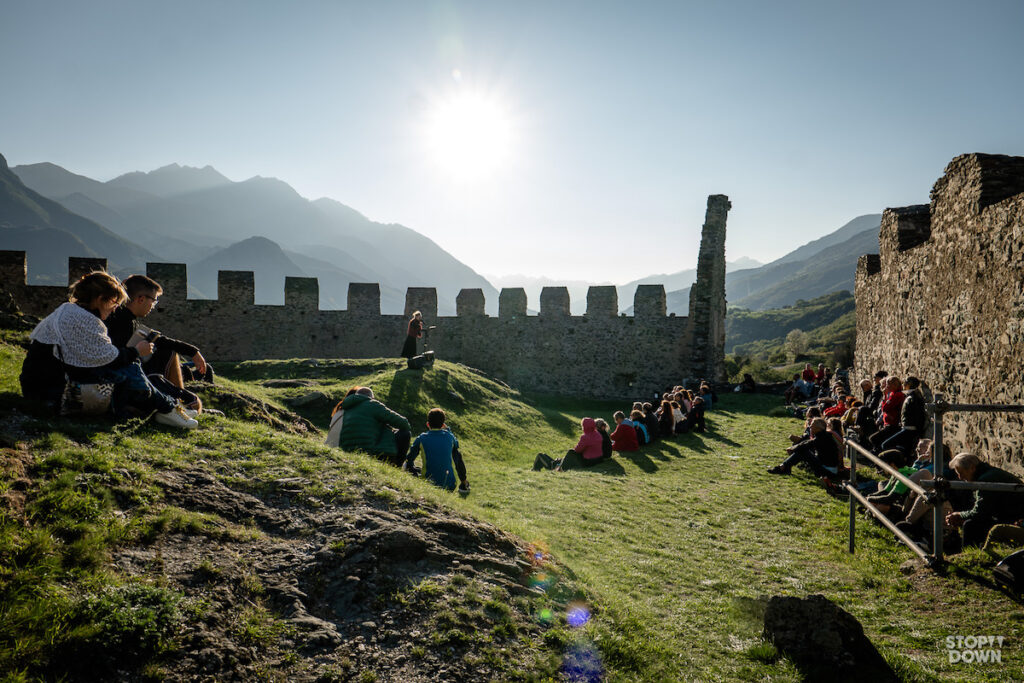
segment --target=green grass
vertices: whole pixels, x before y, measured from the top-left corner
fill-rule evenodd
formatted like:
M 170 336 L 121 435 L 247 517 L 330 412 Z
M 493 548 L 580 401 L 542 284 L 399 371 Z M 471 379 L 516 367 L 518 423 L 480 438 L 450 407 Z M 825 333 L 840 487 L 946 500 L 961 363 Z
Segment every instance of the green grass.
M 276 405 L 316 389 L 337 401 L 352 384 L 371 385 L 379 398 L 410 418 L 415 433 L 425 428 L 427 410 L 440 405 L 463 446 L 473 492 L 461 498 L 366 457 L 324 447 L 316 437 L 283 434 L 263 425 L 220 418 L 185 436 L 147 425 L 117 430 L 105 421 L 67 423 L 36 414 L 20 435 L 4 435 L 8 443 L 28 443 L 36 466 L 23 511 L 0 510 L 0 670 L 37 674 L 65 665 L 61 648 L 90 636 L 96 652 L 114 654 L 112 642 L 130 642 L 140 655 L 155 657 L 176 647 L 168 621 L 201 618 L 201 603 L 179 603 L 173 591 L 126 580 L 106 564 L 112 548 L 149 543 L 169 532 L 242 539 L 256 531 L 162 504 L 154 479 L 163 468 L 203 468 L 232 486 L 259 493 L 273 491 L 281 479 L 299 478 L 306 482 L 299 498 L 307 505 L 347 505 L 355 482 L 371 482 L 386 504 L 439 503 L 512 532 L 534 545 L 537 561 L 528 581 L 547 592 L 534 603 L 523 603 L 546 628 L 539 676 L 551 671 L 551 652 L 584 666 L 601 666 L 611 680 L 800 680 L 799 670 L 762 640 L 757 608 L 765 596 L 822 593 L 856 616 L 903 680 L 1006 680 L 1020 674 L 1024 607 L 986 585 L 991 559 L 977 552 L 955 557 L 947 576 L 900 574 L 899 565 L 913 555 L 863 518 L 858 524 L 858 554 L 846 553 L 846 504 L 828 498 L 810 476 L 770 477 L 764 468 L 777 462 L 797 421 L 770 416 L 778 398 L 729 394 L 708 416 L 709 431 L 663 442 L 584 471 L 532 472 L 537 451 L 558 457 L 575 442 L 583 415 L 606 417 L 625 405 L 520 394 L 463 367 L 442 362 L 426 372 L 404 370 L 400 361 L 265 361 L 218 367 L 234 386 Z M 430 633 L 436 645 L 481 644 L 483 660 L 501 660 L 501 644 L 522 634 L 508 607 L 522 599 L 490 592 L 456 572 L 446 585 L 429 580 L 396 592 L 394 599 L 411 603 L 459 598 L 434 616 Z M 1004 634 L 1003 663 L 981 668 L 949 663 L 942 643 L 948 634 Z M 243 587 L 253 605 L 240 605 L 234 621 L 237 638 L 257 645 L 277 638 L 283 627 L 260 603 L 263 585 L 251 580 Z M 21 351 L 0 343 L 0 405 L 19 405 L 13 380 Z M 121 596 L 105 611 L 89 617 L 81 608 L 81 596 Z M 264 378 L 309 378 L 314 387 L 275 389 L 260 385 Z M 330 418 L 323 404 L 299 411 L 322 428 Z M 584 626 L 571 627 L 564 605 L 572 597 L 574 615 L 590 614 Z M 216 582 L 220 570 L 211 564 L 197 567 L 197 575 Z M 566 578 L 583 583 L 584 597 L 565 589 Z
M 381 361 L 369 361 L 375 371 L 359 377 L 352 370 L 360 361 L 344 361 L 344 379 L 337 379 L 328 360 L 315 369 L 285 361 L 246 363 L 228 372 L 251 381 L 274 376 L 308 377 L 320 383 L 315 389 L 339 396 L 352 384 L 370 384 L 381 399 L 410 418 L 416 431 L 423 428 L 426 412 L 436 404 L 449 412 L 449 423 L 462 442 L 473 490 L 466 498 L 439 493 L 421 481 L 395 482 L 512 531 L 565 563 L 593 594 L 594 620 L 581 631 L 599 649 L 613 678 L 623 680 L 748 679 L 796 679 L 799 673 L 760 640 L 761 625 L 745 606 L 766 596 L 823 593 L 862 621 L 867 632 L 906 680 L 925 680 L 928 675 L 1003 680 L 1023 662 L 1019 648 L 1004 648 L 1003 665 L 980 670 L 949 664 L 941 639 L 952 633 L 1000 633 L 1020 642 L 1022 606 L 984 584 L 992 560 L 967 553 L 954 559 L 949 576 L 904 577 L 898 565 L 914 556 L 879 528 L 860 518 L 857 555 L 846 553 L 847 504 L 828 497 L 809 475 L 780 478 L 765 474 L 765 468 L 780 461 L 787 435 L 800 428 L 795 420 L 772 417 L 778 398 L 729 394 L 709 416 L 709 433 L 688 435 L 615 458 L 590 470 L 561 473 L 531 471 L 532 458 L 541 450 L 557 457 L 575 443 L 582 415 L 609 417 L 619 404 L 524 396 L 446 362 L 427 372 L 403 370 L 397 361 L 381 372 Z M 309 413 L 305 416 L 323 426 L 328 416 Z

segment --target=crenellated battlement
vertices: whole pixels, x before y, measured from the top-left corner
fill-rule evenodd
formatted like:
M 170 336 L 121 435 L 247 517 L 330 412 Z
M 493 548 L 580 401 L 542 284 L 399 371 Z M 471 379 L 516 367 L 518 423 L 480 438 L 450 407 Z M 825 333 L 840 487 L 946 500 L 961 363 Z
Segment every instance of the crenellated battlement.
M 505 288 L 500 291 L 497 316 L 488 315 L 482 289 L 462 289 L 456 298 L 455 316 L 438 316 L 438 297 L 436 287 L 408 287 L 403 315 L 382 315 L 379 283 L 349 283 L 345 310 L 320 310 L 317 278 L 287 277 L 284 284 L 284 305 L 255 304 L 255 274 L 250 271 L 219 271 L 216 299 L 188 299 L 188 273 L 185 264 L 147 263 L 146 274 L 164 287 L 159 304 L 146 323 L 168 335 L 195 343 L 211 361 L 303 357 L 398 357 L 411 313 L 420 310 L 429 329 L 424 342 L 442 358 L 476 367 L 523 389 L 601 398 L 636 397 L 687 378 L 721 379 L 719 366 L 708 360 L 709 345 L 719 344 L 716 358 L 723 354 L 724 336 L 717 340 L 715 329 L 724 329 L 724 278 L 710 287 L 722 309 L 704 303 L 701 324 L 696 327 L 688 317 L 666 315 L 666 292 L 663 285 L 639 285 L 634 296 L 634 316 L 619 316 L 617 291 L 614 286 L 594 286 L 588 290 L 586 314 L 571 316 L 570 295 L 566 287 L 546 287 L 541 291 L 539 313 L 530 316 L 524 288 Z M 27 285 L 27 263 L 24 251 L 0 251 L 0 285 L 12 294 L 24 312 L 43 317 L 67 299 L 67 287 Z M 724 238 L 726 205 L 718 194 L 709 199 L 709 211 L 702 240 L 700 263 L 718 258 L 724 275 Z M 71 258 L 68 281 L 107 266 L 105 259 Z
M 190 299 L 185 295 L 188 290 L 187 265 L 174 263 L 147 263 L 146 275 L 160 283 L 163 289 L 160 306 L 165 309 L 186 302 L 198 302 L 228 308 L 262 307 L 279 310 L 281 305 L 255 304 L 255 276 L 253 271 L 218 271 L 217 299 Z M 286 276 L 284 284 L 285 307 L 318 312 L 343 312 L 362 315 L 381 315 L 381 292 L 379 283 L 349 283 L 346 309 L 321 311 L 319 304 L 319 282 L 317 278 Z M 0 251 L 0 282 L 6 289 L 24 294 L 23 310 L 33 315 L 44 315 L 66 298 L 67 290 L 62 287 L 27 284 L 27 259 L 24 251 Z M 567 287 L 544 287 L 541 292 L 539 317 L 619 317 L 617 287 L 601 285 L 588 288 L 586 316 L 571 316 L 571 298 Z M 646 284 L 637 286 L 633 301 L 634 315 L 640 318 L 666 317 L 666 292 L 663 285 Z M 428 319 L 438 318 L 438 299 L 436 287 L 409 287 L 406 293 L 404 314 L 407 318 L 417 309 Z M 529 314 L 525 288 L 502 288 L 499 298 L 499 318 L 537 317 Z M 461 289 L 456 301 L 456 316 L 486 316 L 486 297 L 480 288 Z M 88 272 L 107 269 L 107 259 L 90 257 L 70 257 L 68 276 L 69 286 Z

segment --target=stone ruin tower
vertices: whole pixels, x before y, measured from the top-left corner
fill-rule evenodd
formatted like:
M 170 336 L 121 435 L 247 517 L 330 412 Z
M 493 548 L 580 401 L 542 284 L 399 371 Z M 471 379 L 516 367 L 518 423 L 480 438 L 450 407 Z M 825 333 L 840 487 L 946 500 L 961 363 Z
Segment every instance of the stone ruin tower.
M 689 308 L 690 329 L 692 333 L 689 356 L 692 360 L 691 373 L 694 378 L 704 378 L 715 381 L 724 381 L 726 377 L 724 359 L 726 303 L 725 276 L 725 247 L 727 214 L 732 207 L 727 195 L 708 196 L 705 221 L 703 225 L 696 280 L 690 291 Z

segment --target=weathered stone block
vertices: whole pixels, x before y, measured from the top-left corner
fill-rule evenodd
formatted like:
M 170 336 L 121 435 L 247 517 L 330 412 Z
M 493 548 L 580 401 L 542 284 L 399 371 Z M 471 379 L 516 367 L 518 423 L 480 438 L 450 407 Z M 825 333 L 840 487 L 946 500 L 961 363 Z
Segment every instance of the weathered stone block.
M 347 309 L 350 313 L 362 315 L 380 315 L 380 287 L 379 283 L 350 283 L 348 288 Z
M 593 318 L 602 317 L 616 317 L 619 313 L 617 290 L 616 286 L 592 286 L 588 288 L 587 301 L 587 310 L 586 315 Z
M 500 293 L 499 298 L 499 318 L 522 317 L 527 315 L 527 296 L 524 288 L 503 288 Z
M 85 257 L 69 257 L 68 274 L 68 282 L 69 286 L 73 284 L 87 274 L 96 271 L 106 271 L 107 267 L 107 259 L 103 258 Z
M 549 317 L 566 316 L 570 316 L 570 297 L 567 287 L 543 287 L 540 298 L 540 315 Z
M 437 318 L 437 292 L 436 288 L 421 287 L 411 287 L 407 289 L 404 315 L 409 318 L 416 311 L 420 311 L 426 319 L 431 320 Z
M 27 269 L 26 252 L 22 251 L 0 250 L 0 284 L 9 290 L 15 287 L 23 286 L 27 284 Z
M 634 317 L 639 318 L 665 317 L 667 313 L 666 294 L 664 285 L 638 285 L 634 297 Z
M 254 275 L 252 271 L 218 271 L 218 300 L 223 305 L 236 308 L 254 305 Z
M 480 316 L 485 315 L 485 297 L 482 289 L 477 288 L 471 289 L 462 289 L 458 295 L 456 301 L 456 311 L 458 316 Z
M 319 309 L 319 286 L 317 278 L 285 276 L 285 305 L 296 310 L 314 311 Z

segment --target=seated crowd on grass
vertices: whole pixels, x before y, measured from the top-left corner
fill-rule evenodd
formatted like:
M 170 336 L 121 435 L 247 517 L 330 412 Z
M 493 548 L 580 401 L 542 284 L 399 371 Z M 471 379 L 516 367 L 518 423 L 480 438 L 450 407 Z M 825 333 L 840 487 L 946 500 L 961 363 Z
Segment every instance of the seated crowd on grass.
M 850 478 L 845 458 L 844 438 L 855 442 L 915 482 L 933 479 L 934 446 L 926 436 L 930 421 L 925 408 L 930 392 L 926 383 L 911 375 L 904 381 L 882 370 L 860 383 L 861 397 L 854 396 L 841 376 L 831 383 L 822 365 L 815 374 L 809 363 L 785 393 L 792 412 L 805 419 L 803 433 L 791 436 L 784 461 L 768 470 L 771 474 L 789 474 L 794 466 L 801 463 L 817 476 L 827 491 L 834 495 L 846 495 L 846 488 L 837 483 Z M 958 552 L 962 545 L 991 547 L 996 543 L 1024 544 L 1024 494 L 1012 492 L 951 490 L 943 504 L 945 551 Z M 932 542 L 931 505 L 894 476 L 882 481 L 860 481 L 856 487 L 905 534 L 926 548 Z M 1022 483 L 1018 477 L 984 462 L 975 454 L 964 452 L 953 458 L 947 446 L 942 446 L 943 472 L 946 479 L 983 482 Z
M 702 380 L 696 394 L 679 385 L 669 388 L 659 395 L 661 399 L 657 406 L 650 402 L 634 402 L 628 414 L 624 411 L 616 411 L 612 416 L 616 428 L 609 433 L 609 424 L 600 418 L 584 417 L 581 421 L 582 435 L 575 446 L 567 450 L 562 459 L 554 459 L 544 453 L 538 453 L 534 463 L 534 470 L 549 469 L 560 471 L 576 467 L 590 467 L 612 457 L 613 453 L 638 451 L 642 446 L 692 431 L 704 432 L 706 428 L 705 412 L 711 408 L 717 397 L 710 384 Z

